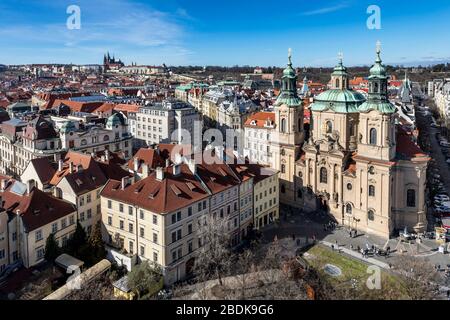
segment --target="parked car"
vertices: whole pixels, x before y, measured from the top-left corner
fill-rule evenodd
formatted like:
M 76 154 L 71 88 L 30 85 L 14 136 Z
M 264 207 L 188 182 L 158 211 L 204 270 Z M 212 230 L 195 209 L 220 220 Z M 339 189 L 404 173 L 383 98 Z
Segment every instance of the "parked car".
M 439 194 L 434 197 L 435 200 L 444 201 L 450 201 L 450 199 L 448 195 L 444 194 Z

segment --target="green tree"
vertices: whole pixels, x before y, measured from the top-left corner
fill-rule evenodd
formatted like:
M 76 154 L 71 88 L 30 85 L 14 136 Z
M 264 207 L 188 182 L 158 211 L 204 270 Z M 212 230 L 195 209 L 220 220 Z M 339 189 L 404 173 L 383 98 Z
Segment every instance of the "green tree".
M 52 262 L 58 257 L 60 253 L 60 249 L 57 242 L 56 241 L 53 233 L 51 233 L 48 237 L 46 241 L 45 252 L 45 259 Z
M 131 290 L 137 293 L 139 298 L 143 297 L 144 295 L 153 294 L 159 291 L 162 278 L 162 273 L 160 268 L 156 265 L 150 265 L 148 261 L 143 261 L 141 264 L 134 266 L 128 274 L 128 284 Z
M 69 254 L 73 255 L 78 258 L 84 260 L 85 257 L 82 257 L 83 253 L 85 250 L 84 249 L 87 243 L 87 238 L 86 233 L 84 229 L 78 221 L 76 227 L 76 228 L 72 238 L 70 240 L 68 244 L 68 250 Z
M 100 222 L 97 222 L 93 227 L 90 235 L 88 240 L 88 244 L 90 248 L 91 253 L 92 263 L 96 263 L 106 257 L 106 252 L 102 238 L 101 230 L 101 226 Z

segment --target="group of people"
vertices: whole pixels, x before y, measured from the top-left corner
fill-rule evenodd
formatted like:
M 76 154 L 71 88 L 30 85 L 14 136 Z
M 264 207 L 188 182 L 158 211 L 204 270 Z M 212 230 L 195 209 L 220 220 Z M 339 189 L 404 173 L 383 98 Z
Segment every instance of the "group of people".
M 329 222 L 323 225 L 323 230 L 326 231 L 332 231 L 336 229 L 337 223 L 333 222 L 334 221 L 329 221 Z

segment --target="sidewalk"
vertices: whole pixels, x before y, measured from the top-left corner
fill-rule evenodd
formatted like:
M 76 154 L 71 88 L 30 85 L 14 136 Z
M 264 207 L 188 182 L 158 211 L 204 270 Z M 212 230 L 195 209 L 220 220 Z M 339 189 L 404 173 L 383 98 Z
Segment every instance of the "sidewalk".
M 390 269 L 389 265 L 376 259 L 370 257 L 366 258 L 362 258 L 361 253 L 353 250 L 348 249 L 342 246 L 339 246 L 338 249 L 339 251 L 351 256 L 366 263 L 369 263 L 385 269 Z M 326 241 L 319 241 L 319 244 L 320 243 L 331 248 L 333 245 L 336 249 L 336 245 Z

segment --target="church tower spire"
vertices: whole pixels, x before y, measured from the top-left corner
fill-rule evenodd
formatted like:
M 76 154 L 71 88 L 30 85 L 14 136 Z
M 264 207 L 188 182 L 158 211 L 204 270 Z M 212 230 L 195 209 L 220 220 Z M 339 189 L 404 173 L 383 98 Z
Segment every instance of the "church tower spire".
M 332 89 L 336 89 L 343 90 L 348 89 L 348 75 L 346 67 L 343 64 L 343 54 L 341 51 L 338 55 L 339 57 L 339 61 L 337 66 L 335 67 L 333 72 L 331 76 L 331 87 Z
M 289 107 L 296 107 L 301 105 L 301 101 L 297 94 L 297 88 L 296 84 L 297 80 L 297 76 L 295 71 L 292 66 L 292 51 L 289 47 L 288 54 L 288 63 L 286 68 L 284 69 L 282 77 L 282 83 L 280 95 L 278 97 L 275 105 L 280 105 L 285 104 Z

